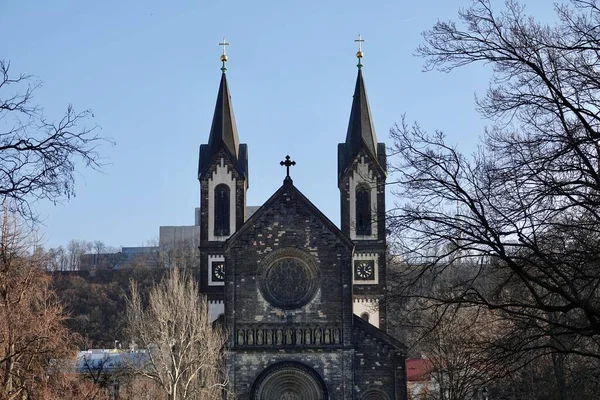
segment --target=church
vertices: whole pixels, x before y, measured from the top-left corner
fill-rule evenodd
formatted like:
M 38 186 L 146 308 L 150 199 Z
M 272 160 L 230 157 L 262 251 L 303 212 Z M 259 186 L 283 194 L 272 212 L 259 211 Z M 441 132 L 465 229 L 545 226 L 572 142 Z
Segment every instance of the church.
M 386 309 L 383 301 L 386 289 L 386 256 L 385 197 L 386 165 L 385 144 L 377 142 L 363 78 L 361 40 L 359 36 L 358 71 L 345 141 L 337 146 L 338 180 L 341 209 L 341 226 L 337 227 L 294 185 L 289 168 L 295 164 L 288 155 L 281 163 L 287 170 L 287 175 L 279 189 L 251 215 L 246 203 L 246 195 L 249 185 L 248 146 L 239 140 L 226 72 L 225 40 L 223 41 L 222 70 L 213 119 L 207 143 L 200 146 L 198 175 L 201 197 L 199 210 L 201 289 L 208 298 L 212 312 L 227 329 L 228 337 L 225 350 L 230 390 L 234 398 L 263 400 L 284 399 L 296 400 L 331 399 L 406 399 L 405 346 L 386 333 Z

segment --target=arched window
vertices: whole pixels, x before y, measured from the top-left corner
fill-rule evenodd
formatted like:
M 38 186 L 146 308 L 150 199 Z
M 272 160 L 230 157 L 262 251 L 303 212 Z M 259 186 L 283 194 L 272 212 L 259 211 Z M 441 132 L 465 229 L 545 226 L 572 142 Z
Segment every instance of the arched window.
M 365 312 L 360 315 L 360 318 L 367 322 L 369 322 L 369 313 Z
M 360 399 L 363 400 L 388 400 L 390 397 L 384 392 L 378 389 L 369 389 L 364 393 L 362 398 Z
M 224 184 L 220 184 L 215 188 L 214 195 L 214 236 L 228 236 L 230 233 L 230 188 Z
M 356 190 L 356 235 L 371 235 L 371 201 L 370 188 L 367 186 L 359 186 Z

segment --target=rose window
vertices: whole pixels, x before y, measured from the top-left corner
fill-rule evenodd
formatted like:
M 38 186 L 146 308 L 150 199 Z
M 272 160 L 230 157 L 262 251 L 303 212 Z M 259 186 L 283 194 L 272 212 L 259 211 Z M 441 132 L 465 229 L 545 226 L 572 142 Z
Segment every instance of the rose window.
M 315 293 L 316 289 L 316 273 L 315 268 L 310 266 L 305 260 L 297 257 L 290 257 L 289 253 L 280 257 L 275 257 L 270 259 L 268 263 L 262 271 L 261 287 L 261 291 L 266 300 L 276 307 L 284 309 L 292 309 L 302 307 L 310 301 Z

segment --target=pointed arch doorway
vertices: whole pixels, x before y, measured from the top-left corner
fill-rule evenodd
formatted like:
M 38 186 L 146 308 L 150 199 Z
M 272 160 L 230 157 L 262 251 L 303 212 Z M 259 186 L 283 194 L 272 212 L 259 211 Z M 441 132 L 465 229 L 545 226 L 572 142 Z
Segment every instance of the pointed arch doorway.
M 257 378 L 254 383 L 252 393 L 252 400 L 328 400 L 326 387 L 320 376 L 312 369 L 304 364 L 293 362 L 282 362 L 273 365 L 264 370 Z

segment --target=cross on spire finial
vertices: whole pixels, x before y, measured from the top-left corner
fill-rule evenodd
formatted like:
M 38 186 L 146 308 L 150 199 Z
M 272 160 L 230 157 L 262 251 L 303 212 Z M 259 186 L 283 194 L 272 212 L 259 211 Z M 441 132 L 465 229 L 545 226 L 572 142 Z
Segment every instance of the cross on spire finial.
M 362 68 L 362 61 L 361 59 L 363 58 L 362 43 L 365 42 L 360 33 L 359 32 L 358 39 L 353 40 L 358 43 L 358 51 L 356 54 L 357 59 L 358 57 L 358 62 L 357 66 L 358 68 Z
M 228 59 L 226 52 L 226 46 L 230 45 L 230 42 L 229 44 L 224 36 L 223 41 L 218 44 L 221 46 L 222 46 L 222 54 L 220 58 L 221 62 L 222 60 L 222 65 L 221 69 L 224 73 L 227 70 L 226 65 L 226 63 Z
M 296 161 L 291 161 L 289 154 L 285 157 L 285 161 L 281 161 L 279 165 L 287 167 L 286 168 L 286 178 L 284 179 L 284 183 L 288 182 L 293 183 L 289 173 L 290 171 L 290 167 L 296 165 Z

